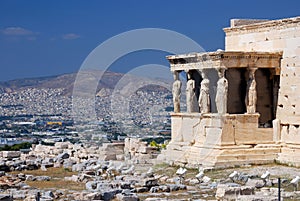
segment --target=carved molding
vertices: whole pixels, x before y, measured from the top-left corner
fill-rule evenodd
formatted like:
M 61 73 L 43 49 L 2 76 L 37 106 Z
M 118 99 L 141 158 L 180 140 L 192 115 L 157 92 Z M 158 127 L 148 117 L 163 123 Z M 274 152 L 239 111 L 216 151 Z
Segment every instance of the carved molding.
M 285 29 L 287 28 L 300 26 L 300 17 L 296 17 L 294 18 L 289 18 L 277 20 L 271 20 L 263 22 L 256 23 L 245 25 L 238 26 L 225 28 L 223 30 L 226 34 L 227 36 L 232 35 L 237 35 L 241 33 L 244 33 L 265 32 L 270 30 L 270 28 L 279 30 L 281 29 Z

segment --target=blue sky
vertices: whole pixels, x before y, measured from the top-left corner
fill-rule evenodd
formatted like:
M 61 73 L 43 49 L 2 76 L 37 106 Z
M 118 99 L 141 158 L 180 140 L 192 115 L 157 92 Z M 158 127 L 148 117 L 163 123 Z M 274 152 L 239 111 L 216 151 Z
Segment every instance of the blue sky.
M 129 30 L 141 28 L 162 28 L 172 30 L 185 35 L 196 41 L 207 51 L 213 51 L 219 48 L 224 49 L 224 34 L 222 28 L 228 27 L 231 18 L 251 18 L 276 19 L 299 16 L 300 1 L 294 0 L 278 1 L 264 0 L 240 1 L 190 1 L 165 1 L 161 0 L 141 1 L 92 1 L 79 0 L 67 1 L 52 0 L 47 1 L 27 0 L 29 1 L 0 0 L 0 81 L 22 78 L 54 75 L 78 71 L 82 63 L 89 53 L 101 43 L 113 36 Z M 132 67 L 149 63 L 158 63 L 168 65 L 164 57 L 168 53 L 153 51 L 145 51 L 133 53 L 120 59 L 112 65 L 111 70 L 125 72 Z

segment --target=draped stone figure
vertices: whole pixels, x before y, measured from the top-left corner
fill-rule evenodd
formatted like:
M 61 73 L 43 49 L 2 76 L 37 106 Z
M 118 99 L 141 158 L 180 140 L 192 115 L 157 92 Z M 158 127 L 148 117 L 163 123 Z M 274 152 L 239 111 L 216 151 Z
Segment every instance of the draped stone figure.
M 248 115 L 249 114 L 252 114 L 256 112 L 257 93 L 256 88 L 255 73 L 256 69 L 250 69 L 249 72 L 249 79 L 247 85 L 247 91 L 245 101 L 246 106 Z
M 181 89 L 182 83 L 179 78 L 179 74 L 176 70 L 173 74 L 174 78 L 175 81 L 174 81 L 172 89 L 173 98 L 174 112 L 180 112 L 180 105 Z
M 200 113 L 210 113 L 210 104 L 209 87 L 209 80 L 206 76 L 204 72 L 202 72 L 202 76 L 203 80 L 201 82 L 199 98 L 198 104 L 199 102 Z
M 217 111 L 218 113 L 223 114 L 227 113 L 227 100 L 228 86 L 228 82 L 226 78 L 224 77 L 225 69 L 221 68 L 219 70 L 218 68 L 218 73 L 219 79 L 217 83 L 217 91 L 215 99 Z
M 190 113 L 195 112 L 199 112 L 197 108 L 198 107 L 197 100 L 195 93 L 195 82 L 192 78 L 191 80 L 191 76 L 190 72 L 187 73 L 188 77 L 188 78 L 186 90 L 186 98 L 187 112 Z

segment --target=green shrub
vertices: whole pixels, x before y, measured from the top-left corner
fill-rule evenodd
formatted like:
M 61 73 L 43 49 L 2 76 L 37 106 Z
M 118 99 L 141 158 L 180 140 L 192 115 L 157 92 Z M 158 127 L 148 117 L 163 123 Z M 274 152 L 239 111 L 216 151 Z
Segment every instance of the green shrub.
M 0 151 L 19 151 L 21 149 L 27 149 L 31 148 L 31 146 L 32 144 L 28 142 L 23 142 L 25 143 L 15 144 L 11 146 L 5 145 L 4 147 L 0 148 Z

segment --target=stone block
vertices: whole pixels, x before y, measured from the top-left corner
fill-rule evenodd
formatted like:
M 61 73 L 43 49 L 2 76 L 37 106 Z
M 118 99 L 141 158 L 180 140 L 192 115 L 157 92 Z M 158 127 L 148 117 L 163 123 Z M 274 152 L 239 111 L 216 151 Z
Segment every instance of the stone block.
M 69 142 L 56 142 L 54 146 L 55 148 L 60 149 L 70 149 L 68 148 L 72 149 L 73 147 L 71 143 Z
M 232 120 L 228 119 L 228 120 L 226 119 L 224 123 L 224 125 L 222 131 L 221 141 L 221 145 L 234 145 L 235 143 L 235 139 L 234 132 L 235 134 L 234 127 L 234 122 Z
M 254 195 L 254 187 L 247 186 L 239 187 L 229 187 L 228 185 L 222 184 L 220 184 L 217 186 L 216 197 L 218 200 L 237 200 L 238 196 L 241 195 Z
M 19 158 L 21 154 L 21 152 L 19 151 L 2 151 L 2 157 L 5 158 L 10 159 L 15 158 Z

